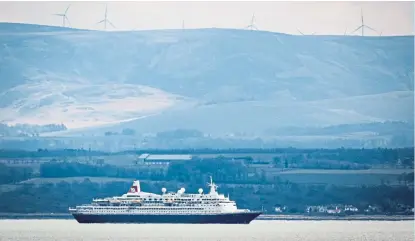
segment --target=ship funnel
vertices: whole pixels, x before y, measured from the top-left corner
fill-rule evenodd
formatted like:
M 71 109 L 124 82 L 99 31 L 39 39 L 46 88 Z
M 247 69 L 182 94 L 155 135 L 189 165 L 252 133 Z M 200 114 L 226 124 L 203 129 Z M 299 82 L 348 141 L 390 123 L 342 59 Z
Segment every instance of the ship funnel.
M 129 191 L 127 192 L 130 193 L 140 193 L 141 191 L 140 187 L 140 183 L 137 179 L 136 181 L 134 181 Z

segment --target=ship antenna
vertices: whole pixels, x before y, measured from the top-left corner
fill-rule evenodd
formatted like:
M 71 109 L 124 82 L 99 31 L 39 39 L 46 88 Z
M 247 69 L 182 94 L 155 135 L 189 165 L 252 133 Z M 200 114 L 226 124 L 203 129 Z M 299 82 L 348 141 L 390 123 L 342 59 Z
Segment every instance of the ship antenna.
M 208 185 L 212 188 L 210 188 L 210 193 L 216 193 L 217 184 L 216 186 L 213 182 L 212 176 L 210 176 L 211 181 Z
M 210 183 L 207 183 L 208 186 L 211 187 L 213 186 L 213 180 L 211 175 L 210 177 Z

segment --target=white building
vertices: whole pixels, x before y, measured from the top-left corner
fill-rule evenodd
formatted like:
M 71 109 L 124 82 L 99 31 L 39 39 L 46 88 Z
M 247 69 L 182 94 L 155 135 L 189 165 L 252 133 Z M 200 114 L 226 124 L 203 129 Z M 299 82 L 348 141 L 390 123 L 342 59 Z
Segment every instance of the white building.
M 354 212 L 358 212 L 359 211 L 358 208 L 355 207 L 351 205 L 347 205 L 344 207 L 344 211 Z
M 284 206 L 276 206 L 274 209 L 275 212 L 277 213 L 281 213 L 287 210 L 285 209 L 288 207 Z
M 335 209 L 329 208 L 331 209 L 327 209 L 327 213 L 330 214 L 336 214 L 341 213 L 341 209 L 337 207 L 333 208 Z

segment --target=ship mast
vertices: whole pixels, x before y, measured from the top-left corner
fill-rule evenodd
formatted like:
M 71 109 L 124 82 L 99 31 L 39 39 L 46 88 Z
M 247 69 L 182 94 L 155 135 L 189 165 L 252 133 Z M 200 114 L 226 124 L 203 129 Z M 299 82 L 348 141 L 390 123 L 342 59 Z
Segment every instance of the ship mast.
M 213 182 L 212 176 L 210 176 L 210 183 L 207 185 L 210 186 L 210 190 L 209 194 L 219 194 L 216 192 L 216 188 L 219 187 L 215 184 Z

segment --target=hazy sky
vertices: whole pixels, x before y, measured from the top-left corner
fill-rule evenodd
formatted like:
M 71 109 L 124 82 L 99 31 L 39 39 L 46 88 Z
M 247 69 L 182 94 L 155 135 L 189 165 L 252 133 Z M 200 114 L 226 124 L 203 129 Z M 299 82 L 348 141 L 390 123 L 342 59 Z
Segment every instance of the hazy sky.
M 252 15 L 255 14 L 256 18 L 255 25 L 261 30 L 297 34 L 299 28 L 303 33 L 330 34 L 343 34 L 347 28 L 348 33 L 361 25 L 361 8 L 363 12 L 365 24 L 381 32 L 385 35 L 410 35 L 414 33 L 414 2 L 296 2 L 292 1 L 282 2 L 227 2 L 223 1 L 211 2 L 148 2 L 139 1 L 135 2 L 108 2 L 108 19 L 120 30 L 143 29 L 181 29 L 183 20 L 186 28 L 243 28 L 250 23 Z M 72 4 L 67 14 L 73 28 L 102 29 L 103 25 L 95 24 L 104 18 L 105 2 L 0 2 L 0 22 L 12 22 L 29 23 L 62 26 L 62 17 L 53 16 L 54 13 L 63 13 L 68 5 Z M 365 30 L 366 35 L 378 35 L 370 30 Z

